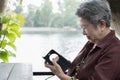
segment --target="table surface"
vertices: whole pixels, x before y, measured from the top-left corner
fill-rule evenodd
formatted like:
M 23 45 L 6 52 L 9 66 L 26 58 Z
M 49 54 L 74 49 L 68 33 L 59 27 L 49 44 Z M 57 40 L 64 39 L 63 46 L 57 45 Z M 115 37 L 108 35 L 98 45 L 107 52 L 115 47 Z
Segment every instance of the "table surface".
M 18 63 L 0 63 L 0 80 L 33 80 L 33 74 L 32 69 L 32 65 L 28 64 Z

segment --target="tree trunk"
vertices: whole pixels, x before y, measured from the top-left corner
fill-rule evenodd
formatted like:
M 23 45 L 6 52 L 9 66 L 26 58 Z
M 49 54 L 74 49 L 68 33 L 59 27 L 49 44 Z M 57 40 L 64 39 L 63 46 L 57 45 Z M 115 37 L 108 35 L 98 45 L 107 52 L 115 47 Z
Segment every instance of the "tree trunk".
M 0 0 L 0 14 L 4 13 L 7 3 L 8 0 Z M 1 22 L 1 17 L 0 20 L 0 32 L 2 29 L 3 24 Z
M 2 29 L 2 24 L 0 22 L 0 32 Z
M 0 13 L 3 13 L 5 9 L 7 4 L 7 0 L 0 0 Z
M 120 36 L 120 13 L 112 13 L 113 20 L 112 23 L 112 28 L 116 31 L 119 36 Z

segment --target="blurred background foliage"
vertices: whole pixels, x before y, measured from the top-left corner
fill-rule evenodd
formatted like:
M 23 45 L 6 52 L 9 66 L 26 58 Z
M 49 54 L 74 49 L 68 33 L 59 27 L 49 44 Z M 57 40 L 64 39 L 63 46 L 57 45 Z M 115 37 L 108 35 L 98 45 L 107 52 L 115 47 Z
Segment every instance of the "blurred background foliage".
M 39 7 L 32 4 L 30 4 L 26 7 L 28 8 L 27 12 L 25 12 L 23 11 L 23 7 L 19 5 L 15 7 L 17 8 L 14 11 L 17 13 L 21 13 L 24 17 L 25 18 L 25 22 L 24 26 L 27 27 L 62 27 L 60 28 L 67 26 L 71 26 L 76 27 L 78 25 L 77 20 L 76 14 L 75 16 L 76 9 L 78 6 L 80 2 L 78 1 L 80 0 L 58 0 L 57 4 L 58 6 L 58 11 L 54 12 L 54 10 L 53 10 L 55 6 L 53 6 L 51 1 L 49 0 L 44 0 Z
M 12 4 L 10 0 L 0 0 L 0 7 L 1 5 L 0 10 L 0 60 L 3 60 L 0 62 L 5 62 L 5 63 L 9 62 L 9 57 L 13 56 L 14 58 L 16 55 L 15 53 L 16 49 L 16 45 L 14 43 L 18 37 L 19 39 L 21 35 L 21 34 L 19 30 L 22 25 L 23 27 L 24 21 L 24 20 L 22 16 L 22 15 L 14 13 L 14 11 L 10 10 L 9 6 L 6 5 L 10 5 Z M 22 2 L 21 1 L 23 0 L 20 0 L 20 3 L 18 0 L 16 1 L 19 2 L 20 6 Z

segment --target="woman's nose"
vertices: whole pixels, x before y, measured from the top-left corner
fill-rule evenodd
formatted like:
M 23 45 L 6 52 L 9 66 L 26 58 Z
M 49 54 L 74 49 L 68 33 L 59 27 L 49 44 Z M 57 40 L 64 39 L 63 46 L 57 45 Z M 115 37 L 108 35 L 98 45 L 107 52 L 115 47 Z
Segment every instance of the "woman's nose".
M 83 33 L 82 31 L 83 35 L 86 35 L 86 32 L 83 28 Z

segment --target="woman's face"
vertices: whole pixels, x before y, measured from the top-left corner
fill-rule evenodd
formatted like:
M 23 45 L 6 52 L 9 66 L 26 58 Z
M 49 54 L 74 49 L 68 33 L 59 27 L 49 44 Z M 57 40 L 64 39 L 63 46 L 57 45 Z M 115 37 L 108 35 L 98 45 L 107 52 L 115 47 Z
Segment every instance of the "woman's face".
M 97 43 L 103 38 L 101 36 L 103 35 L 102 31 L 102 27 L 99 25 L 97 25 L 97 27 L 92 24 L 85 19 L 81 18 L 80 19 L 80 25 L 83 31 L 83 35 L 87 35 L 86 36 L 90 42 Z

